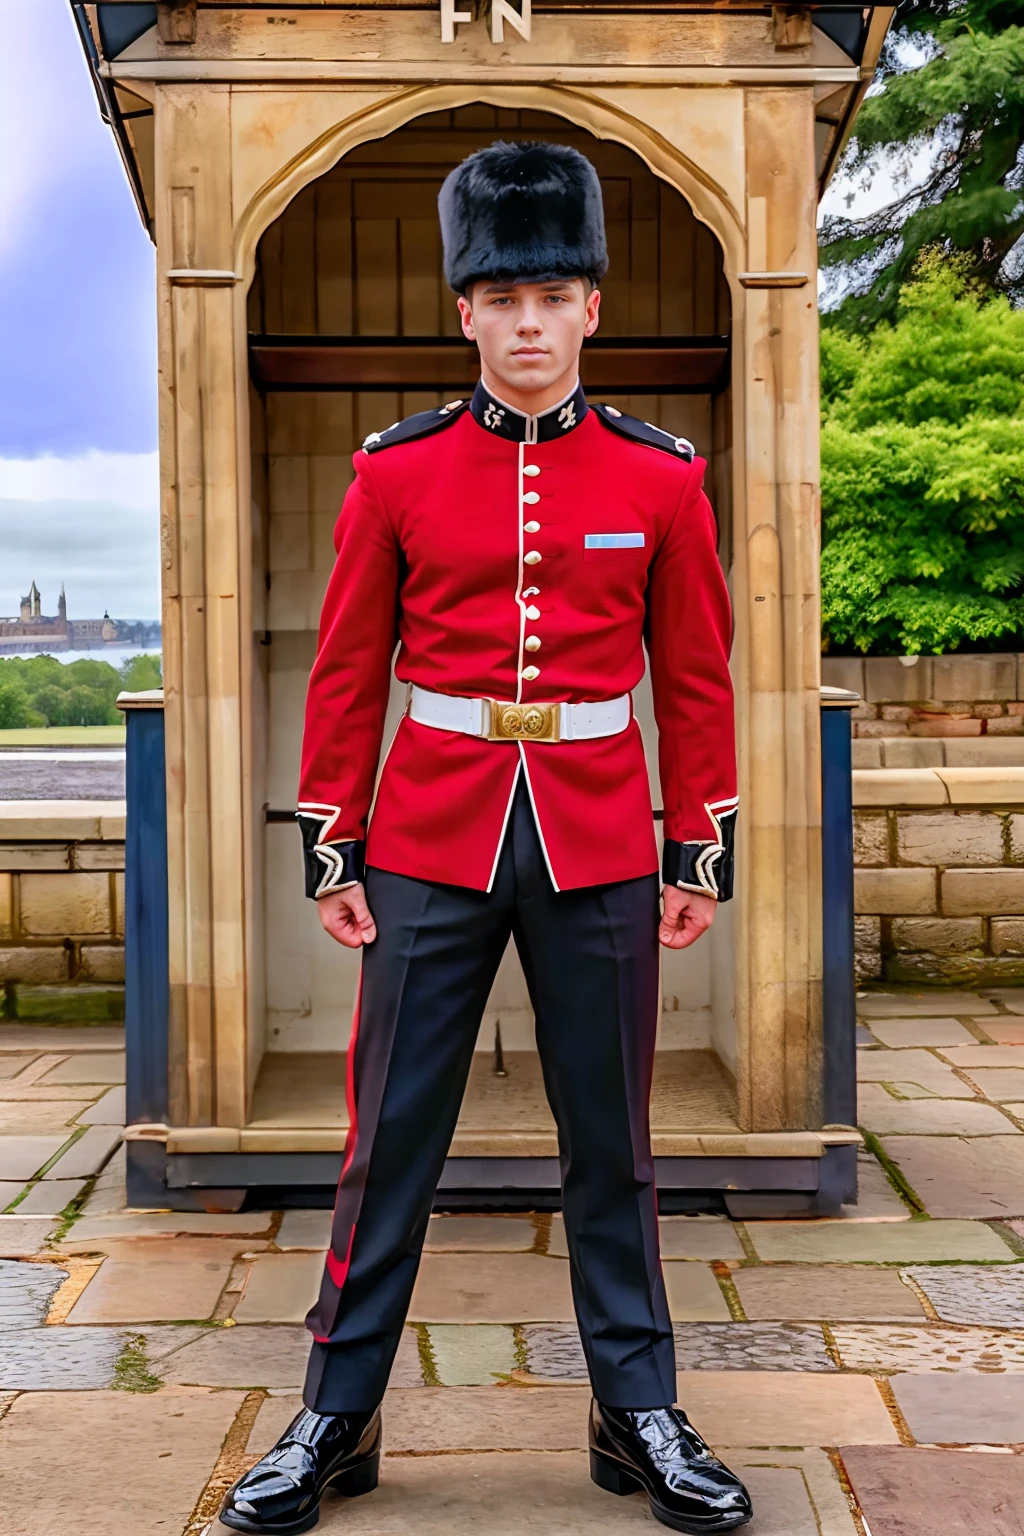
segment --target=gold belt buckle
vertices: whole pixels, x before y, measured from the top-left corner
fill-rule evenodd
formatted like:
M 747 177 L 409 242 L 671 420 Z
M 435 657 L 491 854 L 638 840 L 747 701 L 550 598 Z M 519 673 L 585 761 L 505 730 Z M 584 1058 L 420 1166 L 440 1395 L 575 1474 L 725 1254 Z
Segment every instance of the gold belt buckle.
M 509 740 L 557 743 L 560 739 L 560 706 L 556 703 L 535 703 L 515 704 L 489 700 L 490 714 L 490 727 L 487 740 Z

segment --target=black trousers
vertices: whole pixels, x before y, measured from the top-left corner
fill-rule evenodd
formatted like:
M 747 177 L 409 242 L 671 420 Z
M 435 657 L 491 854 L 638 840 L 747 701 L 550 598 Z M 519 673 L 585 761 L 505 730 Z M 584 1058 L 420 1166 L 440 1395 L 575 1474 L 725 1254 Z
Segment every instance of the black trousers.
M 314 1336 L 304 1395 L 307 1407 L 327 1413 L 372 1409 L 382 1399 L 409 1305 L 437 1182 L 455 1129 L 486 999 L 510 934 L 514 937 L 531 995 L 546 1092 L 557 1124 L 565 1221 L 575 1308 L 595 1396 L 607 1405 L 629 1408 L 667 1406 L 676 1400 L 673 1338 L 660 1266 L 649 1105 L 659 1001 L 657 937 L 658 876 L 556 894 L 548 875 L 527 795 L 520 782 L 491 893 L 429 883 L 370 868 L 365 883 L 379 937 L 363 951 L 361 993 L 349 1066 L 350 1131 L 336 1203 L 331 1245 L 318 1301 L 306 1320 Z

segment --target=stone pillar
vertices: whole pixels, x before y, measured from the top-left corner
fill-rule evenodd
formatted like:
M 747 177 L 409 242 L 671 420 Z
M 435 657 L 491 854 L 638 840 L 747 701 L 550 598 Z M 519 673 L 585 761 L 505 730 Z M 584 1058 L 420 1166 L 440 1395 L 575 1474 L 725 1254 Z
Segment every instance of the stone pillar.
M 168 85 L 156 93 L 158 295 L 161 395 L 162 566 L 168 796 L 170 1035 L 170 1116 L 174 1124 L 243 1124 L 246 1112 L 245 1070 L 246 996 L 244 782 L 246 777 L 247 675 L 242 635 L 247 607 L 248 553 L 242 553 L 238 492 L 236 394 L 238 310 L 232 261 L 230 91 L 225 87 Z
M 747 273 L 739 275 L 746 296 L 734 339 L 734 388 L 746 442 L 735 524 L 736 663 L 740 697 L 741 769 L 740 895 L 736 950 L 739 1112 L 743 1128 L 756 1132 L 820 1125 L 822 1060 L 819 679 L 818 327 L 815 282 L 816 266 L 814 124 L 812 88 L 748 89 L 746 101 Z

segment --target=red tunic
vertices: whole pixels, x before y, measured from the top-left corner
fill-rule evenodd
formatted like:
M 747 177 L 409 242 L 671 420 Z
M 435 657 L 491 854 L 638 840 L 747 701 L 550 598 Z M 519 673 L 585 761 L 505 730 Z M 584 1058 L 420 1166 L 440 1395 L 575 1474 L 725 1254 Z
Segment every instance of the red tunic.
M 643 677 L 645 641 L 650 659 L 664 809 L 666 880 L 723 897 L 730 893 L 731 822 L 736 806 L 733 703 L 729 671 L 730 603 L 717 555 L 715 519 L 702 487 L 705 464 L 664 433 L 669 452 L 629 435 L 630 420 L 588 408 L 579 390 L 568 411 L 525 419 L 478 389 L 470 409 L 431 414 L 427 435 L 382 434 L 354 456 L 355 475 L 334 531 L 337 561 L 327 590 L 307 702 L 299 805 L 317 896 L 361 877 L 362 840 L 368 865 L 419 879 L 489 890 L 518 776 L 525 773 L 551 877 L 557 889 L 580 888 L 652 874 L 658 863 L 644 749 L 635 719 L 618 736 L 553 743 L 489 741 L 403 719 L 389 747 L 367 833 L 394 654 L 397 679 L 440 694 L 521 702 L 602 701 L 630 692 Z M 609 547 L 594 547 L 596 535 L 614 535 Z

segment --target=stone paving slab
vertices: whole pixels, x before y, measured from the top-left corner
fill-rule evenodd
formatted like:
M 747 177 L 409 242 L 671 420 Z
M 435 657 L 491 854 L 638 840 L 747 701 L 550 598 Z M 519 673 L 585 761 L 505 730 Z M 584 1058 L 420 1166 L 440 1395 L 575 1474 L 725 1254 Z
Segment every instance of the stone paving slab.
M 789 1323 L 750 1324 L 733 1322 L 721 1324 L 676 1324 L 673 1329 L 678 1370 L 832 1371 L 836 1368 L 827 1350 L 820 1327 Z M 528 1367 L 531 1376 L 542 1379 L 586 1381 L 588 1373 L 576 1326 L 534 1325 L 523 1329 Z
M 127 1323 L 198 1320 L 211 1317 L 222 1290 L 229 1277 L 236 1247 L 223 1241 L 181 1238 L 171 1241 L 143 1239 L 117 1248 L 105 1259 L 69 1314 L 68 1324 Z
M 655 1529 L 644 1495 L 616 1498 L 597 1488 L 590 1479 L 586 1455 L 582 1452 L 544 1453 L 524 1452 L 508 1455 L 471 1454 L 462 1456 L 385 1457 L 379 1490 L 372 1496 L 350 1502 L 330 1496 L 322 1503 L 320 1530 L 334 1536 L 461 1536 L 532 1536 L 540 1530 L 556 1536 L 631 1536 Z M 730 1463 L 745 1477 L 755 1503 L 756 1519 L 748 1528 L 752 1536 L 854 1536 L 855 1529 L 842 1489 L 827 1458 L 819 1453 L 773 1453 L 770 1460 L 756 1452 L 733 1452 Z
M 882 1372 L 907 1371 L 1024 1373 L 1024 1332 L 1015 1335 L 1007 1331 L 981 1328 L 950 1327 L 934 1324 L 921 1327 L 879 1326 L 834 1324 L 832 1332 L 844 1369 Z
M 4 1511 L 4 1536 L 159 1536 L 178 1536 L 214 1466 L 223 1440 L 244 1397 L 239 1393 L 169 1388 L 153 1395 L 112 1392 L 26 1393 L 18 1397 L 0 1424 L 0 1506 Z M 116 1463 L 101 1447 L 116 1448 Z
M 882 1044 L 893 1049 L 924 1047 L 952 1047 L 960 1045 L 967 1046 L 975 1039 L 971 1032 L 953 1018 L 923 1018 L 871 1020 L 870 1026 L 873 1036 Z
M 1010 1013 L 1024 1014 L 1024 988 L 1006 987 L 1008 988 L 999 988 L 985 989 L 982 994 L 985 998 L 1000 1002 Z
M 232 1235 L 259 1236 L 269 1232 L 272 1215 L 265 1212 L 215 1214 L 167 1212 L 131 1212 L 127 1211 L 105 1216 L 83 1215 L 70 1230 L 67 1242 L 79 1245 L 90 1243 L 102 1244 L 114 1238 L 127 1237 L 172 1237 L 180 1234 L 215 1237 Z
M 1024 1458 L 1009 1455 L 995 1456 L 902 1447 L 884 1448 L 841 1448 L 841 1457 L 873 1536 L 1022 1536 L 1021 1510 L 1024 1505 Z M 941 1519 L 937 1527 L 936 1511 L 941 1509 Z
M 25 1187 L 23 1181 L 0 1182 L 0 1211 L 4 1210 L 22 1191 Z
M 50 1070 L 42 1080 L 48 1083 L 87 1084 L 123 1083 L 125 1079 L 125 1053 L 116 1051 L 92 1052 L 85 1051 L 73 1054 Z
M 68 1276 L 68 1271 L 51 1265 L 20 1262 L 13 1260 L 0 1260 L 0 1331 L 31 1328 L 44 1323 L 53 1295 Z
M 996 1102 L 1024 1101 L 1024 1065 L 1019 1067 L 987 1068 L 974 1068 L 969 1070 L 968 1074 L 971 1080 L 985 1097 Z
M 857 1053 L 857 1073 L 859 1083 L 893 1083 L 904 1097 L 972 1098 L 972 1088 L 960 1079 L 952 1067 L 926 1050 L 910 1049 L 897 1051 L 887 1050 L 862 1050 Z
M 86 1110 L 76 1117 L 79 1123 L 87 1124 L 124 1126 L 127 1118 L 125 1088 L 123 1084 L 111 1088 Z
M 991 1105 L 972 1100 L 919 1099 L 904 1101 L 893 1098 L 881 1084 L 861 1084 L 858 1094 L 858 1124 L 880 1135 L 902 1134 L 948 1136 L 979 1136 L 1020 1133 L 1000 1111 Z
M 11 1022 L 0 1022 L 0 1052 L 51 1051 L 124 1051 L 124 1025 L 67 1026 L 55 1025 L 28 1025 Z
M 1020 1048 L 1008 1046 L 975 1044 L 970 1046 L 959 1046 L 942 1049 L 940 1055 L 954 1066 L 970 1071 L 976 1067 L 996 1068 L 1001 1067 L 1017 1067 L 1021 1064 Z
M 433 1323 L 508 1323 L 570 1320 L 574 1315 L 569 1281 L 569 1267 L 567 1261 L 531 1254 L 424 1254 L 409 1311 L 409 1321 Z
M 172 1329 L 146 1331 L 147 1353 L 153 1371 L 166 1383 L 211 1387 L 266 1388 L 272 1391 L 301 1391 L 311 1342 L 307 1329 L 296 1325 L 270 1325 L 260 1327 L 208 1328 L 182 1340 L 182 1346 L 161 1351 L 150 1343 L 151 1334 L 169 1335 Z M 390 1379 L 392 1387 L 419 1387 L 424 1384 L 417 1337 L 413 1329 L 404 1329 Z
M 115 1364 L 122 1350 L 126 1335 L 123 1330 L 108 1328 L 71 1329 L 60 1327 L 42 1327 L 21 1331 L 5 1332 L 0 1350 L 0 1388 L 22 1391 L 76 1391 L 109 1387 L 113 1381 Z M 0 1431 L 0 1457 L 4 1447 Z
M 909 1373 L 892 1376 L 890 1383 L 897 1402 L 915 1439 L 924 1444 L 1016 1444 L 1024 1442 L 1024 1375 L 963 1372 L 955 1374 Z
M 915 1220 L 902 1223 L 861 1223 L 849 1225 L 800 1221 L 784 1222 L 750 1222 L 746 1229 L 758 1255 L 764 1260 L 815 1263 L 923 1263 L 949 1261 L 1013 1261 L 1017 1257 L 1004 1240 L 983 1223 L 966 1220 Z
M 995 1004 L 977 993 L 935 989 L 916 991 L 903 991 L 895 993 L 865 992 L 858 995 L 856 1005 L 858 1016 L 867 1021 L 904 1017 L 931 1017 L 945 1015 L 983 1016 L 998 1013 Z
M 62 1134 L 62 1140 L 70 1136 L 77 1118 L 89 1108 L 90 1100 L 81 1097 L 74 1100 L 63 1099 L 28 1102 L 0 1102 L 0 1136 L 33 1134 L 50 1135 Z
M 83 1212 L 89 1217 L 121 1213 L 127 1205 L 126 1186 L 126 1147 L 122 1144 L 101 1171 L 96 1181 L 92 1194 L 88 1197 Z
M 49 1179 L 87 1178 L 97 1175 L 121 1142 L 121 1128 L 102 1125 L 91 1125 L 67 1150 L 43 1177 Z
M 425 1252 L 529 1252 L 537 1239 L 533 1224 L 527 1217 L 477 1216 L 449 1216 L 437 1215 L 430 1218 L 425 1243 Z
M 733 1279 L 746 1315 L 750 1320 L 845 1321 L 860 1319 L 870 1321 L 894 1321 L 924 1318 L 920 1301 L 894 1270 L 877 1268 L 816 1267 L 801 1264 L 755 1267 L 734 1271 Z
M 0 1177 L 6 1181 L 21 1182 L 22 1186 L 37 1173 L 41 1167 L 53 1157 L 68 1138 L 67 1134 L 58 1133 L 49 1135 L 0 1136 Z
M 35 1255 L 42 1249 L 55 1224 L 54 1219 L 48 1216 L 24 1217 L 13 1215 L 0 1215 L 0 1258 L 15 1258 Z
M 87 1182 L 85 1178 L 73 1179 L 52 1179 L 46 1178 L 36 1183 L 17 1207 L 17 1212 L 23 1215 L 59 1215 L 85 1189 Z
M 935 1268 L 924 1266 L 908 1268 L 905 1273 L 915 1281 L 931 1303 L 940 1319 L 947 1322 L 1024 1329 L 1024 1266 L 961 1266 Z
M 320 1253 L 293 1252 L 282 1254 L 263 1254 L 255 1261 L 250 1269 L 244 1292 L 232 1313 L 238 1323 L 302 1323 L 318 1295 L 324 1268 L 324 1255 Z
M 724 1447 L 737 1442 L 747 1446 L 831 1446 L 841 1443 L 897 1443 L 897 1433 L 874 1382 L 865 1376 L 792 1373 L 681 1372 L 678 1377 L 678 1400 L 701 1433 L 713 1446 Z
M 886 1153 L 894 1161 L 933 1218 L 1007 1218 L 1024 1216 L 1024 1142 L 1019 1136 L 999 1135 L 970 1139 L 918 1136 L 895 1136 L 882 1142 Z
M 672 1321 L 728 1321 L 731 1317 L 728 1305 L 713 1272 L 708 1266 L 694 1262 L 677 1261 L 665 1264 L 663 1268 L 664 1282 Z
M 1001 1045 L 1012 1046 L 1024 1045 L 1024 1019 L 987 1019 L 983 1021 L 984 1032 L 994 1041 Z
M 582 1387 L 530 1387 L 493 1385 L 480 1387 L 448 1387 L 389 1390 L 384 1399 L 384 1446 L 387 1453 L 408 1452 L 543 1450 L 556 1451 L 587 1448 L 590 1390 Z
M 305 1249 L 325 1252 L 329 1245 L 333 1215 L 331 1210 L 292 1210 L 284 1212 L 275 1242 L 277 1247 L 282 1250 Z
M 9 1079 L 15 1077 L 36 1058 L 36 1053 L 27 1052 L 19 1055 L 0 1055 L 0 1079 Z
M 446 1386 L 476 1386 L 493 1385 L 496 1379 L 509 1376 L 518 1366 L 514 1333 L 511 1327 L 499 1325 L 459 1325 L 433 1324 L 428 1330 L 431 1354 L 439 1381 Z
M 699 1216 L 662 1217 L 659 1224 L 662 1259 L 701 1260 L 738 1260 L 744 1258 L 744 1250 L 732 1222 L 727 1217 Z M 547 1251 L 552 1256 L 569 1257 L 563 1219 L 559 1214 L 552 1218 L 551 1236 Z
M 858 1149 L 857 1162 L 858 1200 L 854 1203 L 843 1205 L 835 1216 L 819 1219 L 819 1223 L 842 1222 L 908 1221 L 913 1214 L 890 1183 L 884 1170 L 872 1154 L 864 1148 Z M 752 1225 L 748 1223 L 747 1230 L 749 1235 Z

